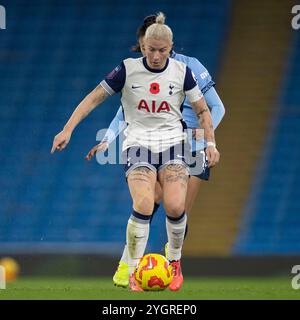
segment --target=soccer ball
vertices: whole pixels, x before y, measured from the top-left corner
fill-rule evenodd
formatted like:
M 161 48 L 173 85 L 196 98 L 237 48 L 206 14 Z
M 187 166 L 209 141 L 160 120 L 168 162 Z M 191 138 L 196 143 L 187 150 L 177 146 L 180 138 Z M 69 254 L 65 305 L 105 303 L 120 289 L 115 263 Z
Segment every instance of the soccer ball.
M 136 280 L 142 289 L 148 291 L 158 291 L 163 290 L 167 288 L 171 282 L 173 278 L 172 266 L 170 265 L 168 260 L 163 256 L 159 254 L 150 253 L 143 256 L 140 260 L 135 270 L 135 276 Z
M 0 266 L 4 267 L 5 271 L 5 278 L 7 282 L 15 280 L 18 276 L 20 269 L 19 264 L 13 258 L 7 257 L 3 257 L 5 258 L 0 259 Z

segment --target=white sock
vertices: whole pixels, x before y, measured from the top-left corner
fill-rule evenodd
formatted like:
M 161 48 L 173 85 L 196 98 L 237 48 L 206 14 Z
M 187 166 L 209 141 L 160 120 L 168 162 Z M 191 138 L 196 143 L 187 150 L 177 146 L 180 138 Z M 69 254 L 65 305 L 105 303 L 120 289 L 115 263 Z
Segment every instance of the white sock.
M 168 238 L 168 260 L 171 261 L 176 260 L 180 260 L 181 258 L 181 253 L 184 239 L 185 229 L 186 229 L 187 217 L 185 213 L 183 213 L 179 219 L 171 219 L 168 217 L 166 217 L 166 226 Z
M 133 215 L 132 214 L 128 221 L 127 228 L 126 236 L 127 248 L 127 262 L 129 266 L 129 273 L 131 274 L 139 261 L 139 260 L 144 254 L 148 239 L 149 235 L 149 224 L 150 218 L 144 220 L 140 219 Z
M 123 251 L 122 256 L 120 260 L 121 261 L 128 264 L 128 252 L 127 245 L 126 243 Z

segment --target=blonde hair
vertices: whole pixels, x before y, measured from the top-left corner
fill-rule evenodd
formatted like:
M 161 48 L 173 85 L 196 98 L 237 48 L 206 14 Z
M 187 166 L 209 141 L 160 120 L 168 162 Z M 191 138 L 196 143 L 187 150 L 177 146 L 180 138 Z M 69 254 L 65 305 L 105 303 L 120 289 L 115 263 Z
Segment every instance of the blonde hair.
M 165 15 L 161 12 L 157 13 L 156 22 L 148 27 L 145 34 L 145 39 L 152 38 L 158 40 L 168 40 L 172 45 L 173 41 L 173 34 L 171 28 L 165 24 Z

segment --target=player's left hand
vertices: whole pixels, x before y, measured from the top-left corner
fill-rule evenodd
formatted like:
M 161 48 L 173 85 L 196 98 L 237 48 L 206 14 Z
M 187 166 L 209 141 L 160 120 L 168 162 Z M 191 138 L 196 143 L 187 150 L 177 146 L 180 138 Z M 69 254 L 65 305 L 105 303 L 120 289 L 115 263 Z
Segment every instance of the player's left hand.
M 95 146 L 90 150 L 85 158 L 85 160 L 89 161 L 98 151 L 105 151 L 108 147 L 109 143 L 105 141 L 100 143 Z
M 208 165 L 209 167 L 213 167 L 219 162 L 220 158 L 220 154 L 216 147 L 212 146 L 208 146 L 206 149 L 206 154 L 208 161 Z

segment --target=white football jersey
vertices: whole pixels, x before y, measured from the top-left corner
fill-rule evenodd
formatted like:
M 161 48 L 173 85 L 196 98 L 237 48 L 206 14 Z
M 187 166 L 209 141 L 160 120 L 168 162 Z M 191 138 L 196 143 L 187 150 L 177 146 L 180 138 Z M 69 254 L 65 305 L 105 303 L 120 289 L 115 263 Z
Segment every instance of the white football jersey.
M 147 148 L 154 152 L 161 152 L 186 139 L 185 128 L 181 113 L 184 100 L 186 94 L 190 102 L 195 102 L 201 98 L 202 94 L 189 68 L 183 63 L 170 58 L 167 63 L 164 69 L 158 70 L 149 68 L 145 58 L 134 59 L 130 58 L 125 60 L 122 64 L 111 72 L 101 84 L 106 91 L 110 94 L 121 91 L 121 103 L 123 108 L 125 120 L 128 124 L 125 134 L 126 138 L 123 144 L 123 150 L 133 146 L 142 146 Z

